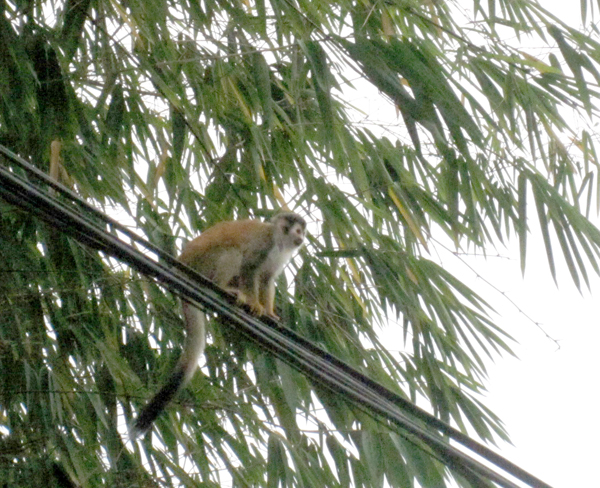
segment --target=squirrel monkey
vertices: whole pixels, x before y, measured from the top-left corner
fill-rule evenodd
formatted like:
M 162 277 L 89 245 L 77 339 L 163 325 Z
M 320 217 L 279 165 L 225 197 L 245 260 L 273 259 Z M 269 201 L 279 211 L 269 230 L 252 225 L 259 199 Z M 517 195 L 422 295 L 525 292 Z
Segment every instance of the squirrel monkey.
M 248 305 L 253 313 L 259 316 L 268 316 L 277 319 L 274 309 L 275 281 L 295 252 L 304 243 L 306 223 L 304 219 L 295 213 L 285 212 L 277 215 L 269 222 L 254 220 L 226 221 L 216 224 L 185 245 L 178 259 L 226 290 L 237 294 L 238 302 Z M 166 383 L 142 410 L 133 427 L 134 437 L 145 432 L 182 387 L 188 383 L 196 369 L 198 361 L 205 348 L 205 317 L 201 310 L 183 299 L 182 303 L 186 332 L 186 338 L 183 350 L 175 369 Z

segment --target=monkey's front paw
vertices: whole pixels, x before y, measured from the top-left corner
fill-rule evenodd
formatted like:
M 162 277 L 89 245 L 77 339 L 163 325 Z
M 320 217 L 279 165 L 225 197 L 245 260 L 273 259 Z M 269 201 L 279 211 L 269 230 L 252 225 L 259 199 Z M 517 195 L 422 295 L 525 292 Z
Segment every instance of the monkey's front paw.
M 276 321 L 280 321 L 281 320 L 279 316 L 274 312 L 274 310 L 265 309 L 264 314 L 264 316 Z
M 225 290 L 231 295 L 233 295 L 237 304 L 240 305 L 246 304 L 248 301 L 246 295 L 240 290 L 236 288 L 226 288 Z
M 247 304 L 250 309 L 251 313 L 259 317 L 264 315 L 265 311 L 264 307 L 257 301 L 255 301 Z

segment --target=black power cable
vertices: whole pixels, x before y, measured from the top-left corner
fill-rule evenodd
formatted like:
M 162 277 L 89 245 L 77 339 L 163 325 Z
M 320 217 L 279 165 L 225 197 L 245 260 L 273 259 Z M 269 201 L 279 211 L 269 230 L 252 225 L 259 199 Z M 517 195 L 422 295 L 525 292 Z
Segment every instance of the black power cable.
M 0 145 L 0 149 L 9 159 L 76 203 L 92 212 L 98 218 L 154 252 L 169 263 L 169 267 L 153 260 L 64 204 L 51 195 L 37 188 L 0 165 L 0 196 L 10 203 L 30 211 L 87 245 L 119 259 L 141 272 L 158 280 L 171 290 L 219 314 L 246 336 L 323 386 L 346 397 L 351 403 L 382 417 L 423 442 L 445 462 L 469 475 L 488 479 L 503 487 L 518 488 L 516 484 L 449 444 L 449 440 L 431 432 L 432 427 L 533 488 L 551 488 L 550 486 L 509 461 L 364 375 L 290 330 L 272 321 L 267 324 L 231 305 L 228 295 L 209 281 L 179 263 L 171 257 L 81 200 L 74 193 L 53 181 L 43 173 Z M 428 425 L 429 431 L 410 418 L 406 414 Z

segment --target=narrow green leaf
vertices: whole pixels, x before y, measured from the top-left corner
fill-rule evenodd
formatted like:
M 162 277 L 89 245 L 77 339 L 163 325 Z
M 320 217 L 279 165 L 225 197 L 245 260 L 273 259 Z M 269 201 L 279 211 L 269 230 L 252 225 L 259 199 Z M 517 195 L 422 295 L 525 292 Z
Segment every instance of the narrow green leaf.
M 327 435 L 326 442 L 327 447 L 335 463 L 336 473 L 342 487 L 351 485 L 348 457 L 346 450 L 333 435 Z
M 176 163 L 180 164 L 182 159 L 187 129 L 185 117 L 181 112 L 173 107 L 171 107 L 171 116 L 172 136 L 173 158 Z
M 271 434 L 268 439 L 267 454 L 268 458 L 267 465 L 267 488 L 276 488 L 280 486 L 280 482 L 285 487 L 285 467 L 287 464 L 283 447 L 280 441 L 275 434 Z
M 559 48 L 565 59 L 575 78 L 580 95 L 584 105 L 589 114 L 592 112 L 591 96 L 584 77 L 582 69 L 582 55 L 580 54 L 565 40 L 563 32 L 555 25 L 550 25 L 547 30 L 557 43 Z
M 532 188 L 536 205 L 540 227 L 543 238 L 551 274 L 556 284 L 556 272 L 552 249 L 547 217 L 544 202 L 544 196 L 543 191 L 539 188 L 538 183 L 534 180 L 532 183 Z
M 336 139 L 334 131 L 334 111 L 332 102 L 330 77 L 331 77 L 327 63 L 327 56 L 320 43 L 310 41 L 301 44 L 304 48 L 307 57 L 311 66 L 311 72 L 313 76 L 313 83 L 325 130 L 323 134 L 324 140 L 327 145 L 335 143 Z
M 66 54 L 67 58 L 71 58 L 75 53 L 79 45 L 85 21 L 91 4 L 91 0 L 68 0 L 64 7 L 63 22 L 61 35 L 66 49 Z
M 271 128 L 273 121 L 273 102 L 271 94 L 271 83 L 269 67 L 263 55 L 257 52 L 251 56 L 252 64 L 252 71 L 258 96 L 262 107 L 263 114 L 267 127 Z
M 123 126 L 125 111 L 125 103 L 122 86 L 120 84 L 116 84 L 113 89 L 111 101 L 106 116 L 106 133 L 112 137 L 112 143 L 116 145 Z
M 577 251 L 569 248 L 565 234 L 565 229 L 560 225 L 554 221 L 554 225 L 557 238 L 562 249 L 569 271 L 574 282 L 578 289 L 580 288 L 580 283 L 579 276 L 577 268 L 573 259 L 572 253 Z
M 521 270 L 524 275 L 525 270 L 526 260 L 527 237 L 528 231 L 527 218 L 527 173 L 523 172 L 518 176 L 518 209 L 516 227 L 519 240 L 520 260 Z

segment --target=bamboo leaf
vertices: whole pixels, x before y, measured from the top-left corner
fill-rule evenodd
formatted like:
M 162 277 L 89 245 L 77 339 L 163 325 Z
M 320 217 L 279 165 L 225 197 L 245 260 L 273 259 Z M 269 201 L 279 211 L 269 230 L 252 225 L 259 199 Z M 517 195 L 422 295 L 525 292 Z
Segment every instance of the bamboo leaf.
M 311 67 L 311 71 L 314 81 L 313 85 L 314 87 L 324 126 L 324 140 L 330 143 L 334 142 L 336 138 L 334 131 L 334 111 L 332 102 L 330 76 L 329 69 L 327 65 L 327 56 L 319 43 L 313 42 L 302 43 Z
M 544 196 L 542 191 L 536 182 L 532 182 L 532 187 L 535 201 L 541 230 L 551 274 L 556 283 L 556 270 L 552 250 L 552 246 L 550 237 L 548 221 L 544 203 Z
M 549 25 L 548 30 L 549 34 L 554 38 L 558 45 L 558 46 L 574 76 L 585 107 L 590 114 L 592 110 L 591 96 L 584 77 L 582 69 L 582 56 L 567 43 L 561 30 L 554 25 Z
M 414 220 L 409 212 L 403 204 L 400 199 L 396 194 L 393 187 L 391 185 L 387 192 L 392 200 L 407 224 L 409 228 L 413 234 L 421 243 L 427 249 L 427 243 L 419 227 Z
M 526 259 L 527 235 L 528 231 L 527 222 L 527 177 L 525 173 L 519 174 L 518 183 L 518 210 L 517 233 L 519 240 L 521 270 L 524 274 Z
M 271 92 L 271 84 L 269 68 L 265 59 L 260 53 L 255 53 L 252 57 L 252 71 L 262 109 L 263 116 L 268 127 L 271 127 L 273 120 L 273 112 Z
M 172 138 L 173 156 L 175 162 L 180 163 L 182 159 L 184 148 L 187 125 L 186 127 L 185 117 L 178 111 L 173 108 L 171 114 L 172 134 L 173 132 Z

